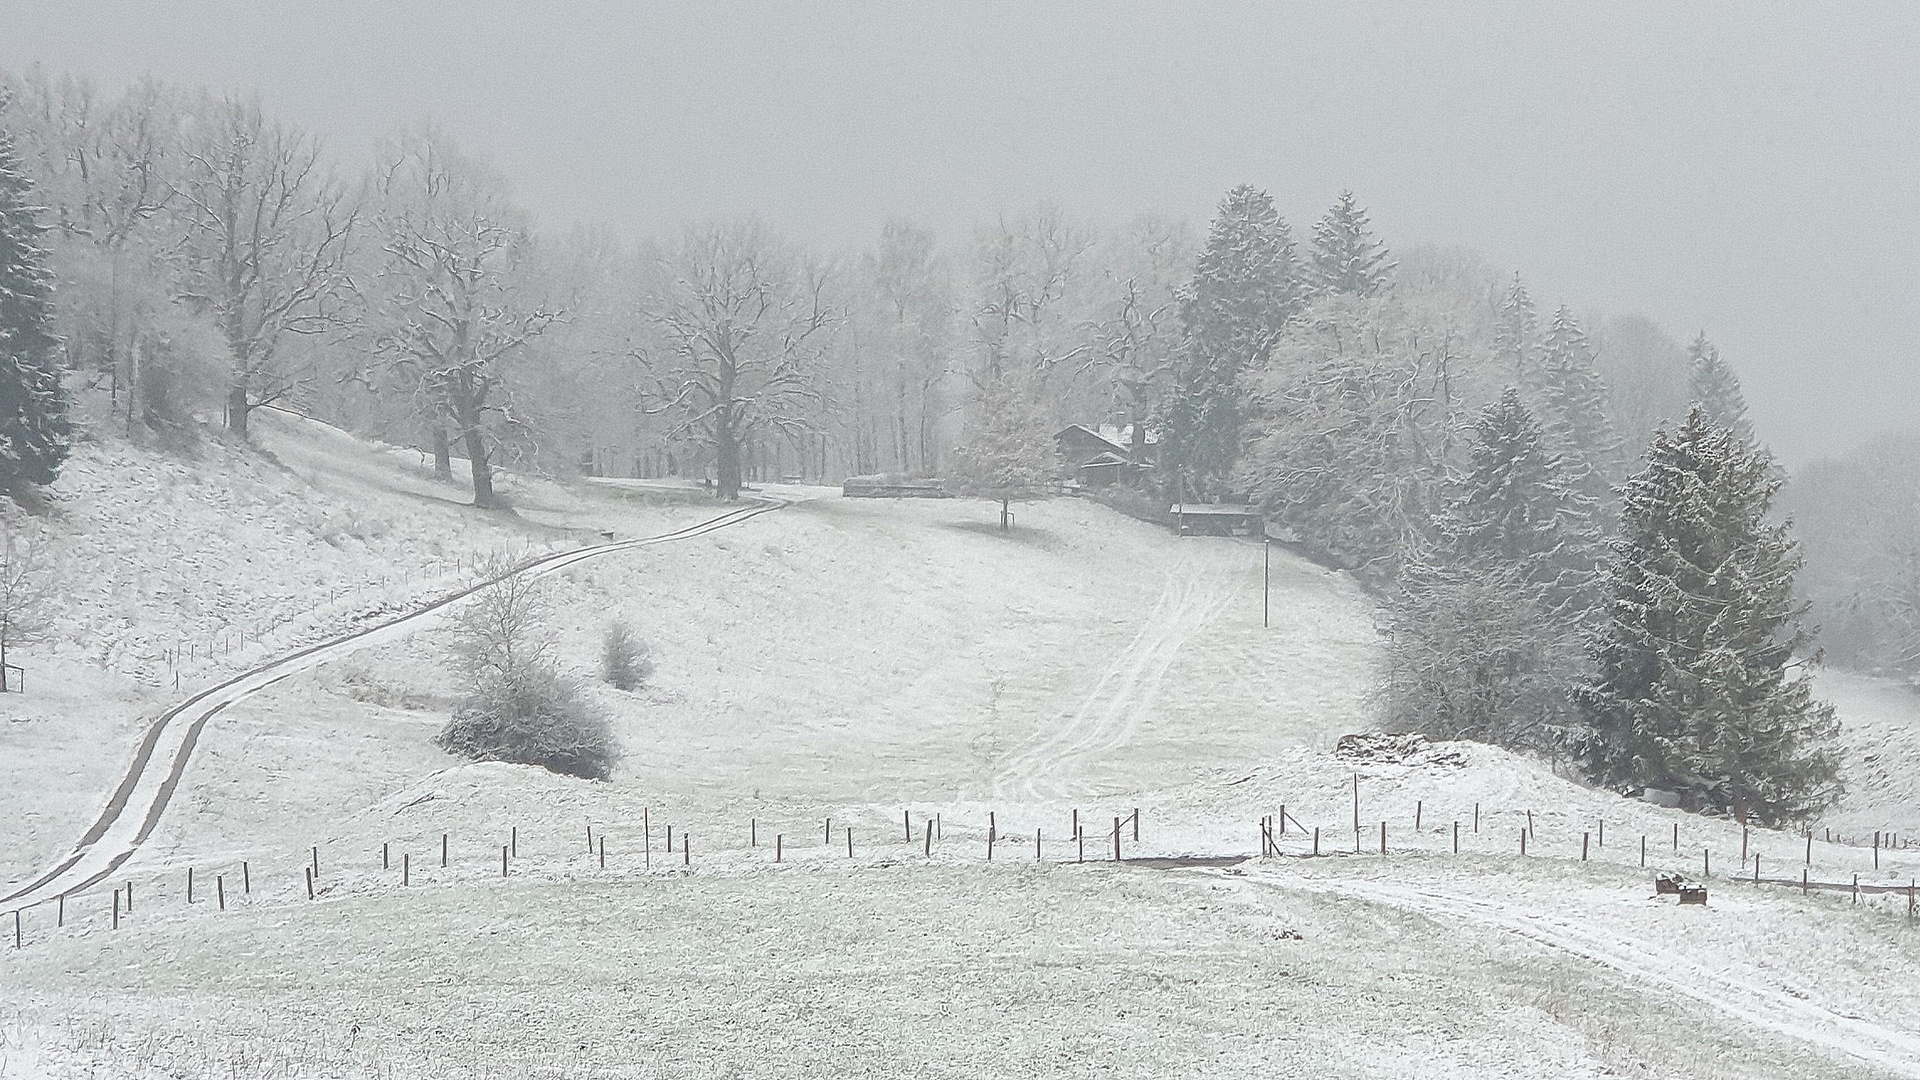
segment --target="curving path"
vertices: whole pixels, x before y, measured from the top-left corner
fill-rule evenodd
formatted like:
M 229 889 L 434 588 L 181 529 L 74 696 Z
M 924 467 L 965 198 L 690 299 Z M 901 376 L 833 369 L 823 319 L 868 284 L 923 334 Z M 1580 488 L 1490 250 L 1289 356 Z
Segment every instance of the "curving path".
M 165 711 L 147 728 L 130 763 L 97 820 L 58 864 L 0 899 L 0 904 L 14 909 L 34 906 L 93 886 L 109 877 L 136 852 L 157 826 L 180 783 L 202 731 L 211 720 L 228 707 L 280 681 L 363 648 L 391 641 L 411 631 L 418 620 L 510 577 L 527 574 L 546 575 L 598 556 L 692 538 L 731 526 L 788 505 L 781 501 L 753 503 L 684 528 L 657 535 L 593 545 L 534 559 L 496 577 L 462 589 L 385 622 L 324 641 L 243 672 Z

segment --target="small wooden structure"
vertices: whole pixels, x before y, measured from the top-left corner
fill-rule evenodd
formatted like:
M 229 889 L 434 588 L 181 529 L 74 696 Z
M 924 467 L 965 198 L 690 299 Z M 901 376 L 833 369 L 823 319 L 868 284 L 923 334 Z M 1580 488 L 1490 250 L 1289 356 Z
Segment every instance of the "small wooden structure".
M 1707 901 L 1707 888 L 1703 885 L 1686 885 L 1679 888 L 1679 904 L 1684 905 L 1705 905 Z
M 1676 894 L 1680 892 L 1682 887 L 1682 881 L 1677 874 L 1661 873 L 1654 876 L 1654 882 L 1656 893 L 1662 895 Z
M 1174 517 L 1178 534 L 1229 535 L 1239 532 L 1257 536 L 1263 534 L 1264 520 L 1257 508 L 1247 504 L 1225 503 L 1174 503 L 1168 512 Z
M 941 480 L 932 478 L 910 478 L 886 475 L 848 477 L 843 483 L 843 497 L 856 498 L 947 498 L 951 495 L 945 489 Z

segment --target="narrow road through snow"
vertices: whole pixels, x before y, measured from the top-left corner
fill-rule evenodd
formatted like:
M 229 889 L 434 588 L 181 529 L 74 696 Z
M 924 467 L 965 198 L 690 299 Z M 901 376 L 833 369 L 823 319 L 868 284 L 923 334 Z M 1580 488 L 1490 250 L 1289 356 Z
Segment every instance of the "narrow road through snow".
M 26 908 L 86 889 L 106 879 L 131 857 L 156 828 L 181 781 L 199 737 L 209 721 L 230 706 L 282 680 L 358 650 L 391 641 L 412 631 L 419 620 L 510 577 L 523 574 L 546 575 L 603 555 L 688 539 L 738 524 L 788 504 L 782 501 L 753 503 L 684 528 L 652 536 L 592 545 L 535 559 L 493 579 L 465 588 L 384 622 L 297 651 L 241 673 L 164 712 L 148 727 L 131 761 L 98 818 L 60 863 L 0 899 L 0 906 Z

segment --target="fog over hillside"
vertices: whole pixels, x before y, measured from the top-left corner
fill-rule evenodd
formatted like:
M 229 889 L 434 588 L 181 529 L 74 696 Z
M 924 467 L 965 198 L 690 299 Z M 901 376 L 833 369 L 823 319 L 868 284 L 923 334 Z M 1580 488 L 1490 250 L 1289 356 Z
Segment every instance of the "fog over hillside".
M 1920 423 L 1920 303 L 1908 265 L 1920 239 L 1920 13 L 1910 5 L 1418 3 L 1357 6 L 1050 4 L 0 3 L 0 1080 L 883 1077 L 1920 1080 Z

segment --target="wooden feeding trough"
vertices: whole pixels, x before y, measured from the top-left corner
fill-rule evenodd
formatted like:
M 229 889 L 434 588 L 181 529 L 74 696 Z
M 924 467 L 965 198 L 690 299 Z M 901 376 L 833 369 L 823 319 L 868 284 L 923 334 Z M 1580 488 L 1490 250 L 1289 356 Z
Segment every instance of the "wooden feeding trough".
M 1680 893 L 1682 889 L 1682 882 L 1679 876 L 1671 873 L 1661 873 L 1654 876 L 1655 893 L 1661 895 Z
M 1678 889 L 1680 905 L 1707 905 L 1707 889 L 1702 885 L 1695 886 L 1683 886 Z

